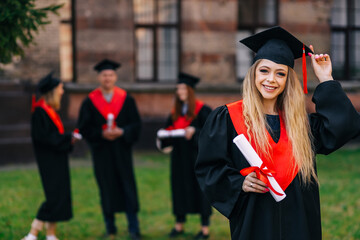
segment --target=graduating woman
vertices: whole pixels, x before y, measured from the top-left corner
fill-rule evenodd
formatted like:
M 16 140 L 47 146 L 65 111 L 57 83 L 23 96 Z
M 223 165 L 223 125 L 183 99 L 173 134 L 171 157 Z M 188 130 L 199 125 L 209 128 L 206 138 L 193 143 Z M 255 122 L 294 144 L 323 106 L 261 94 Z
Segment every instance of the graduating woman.
M 315 154 L 329 154 L 342 146 L 360 132 L 360 118 L 338 82 L 334 81 L 331 74 L 332 70 L 329 54 L 312 54 L 313 48 L 311 50 L 289 33 L 280 27 L 274 27 L 240 41 L 257 53 L 252 66 L 245 77 L 243 85 L 243 100 L 223 106 L 212 112 L 203 128 L 199 141 L 199 153 L 195 169 L 200 185 L 213 206 L 229 219 L 232 240 L 262 239 L 321 240 L 320 210 L 318 181 L 316 173 Z M 293 68 L 295 59 L 303 56 L 303 62 L 307 53 L 310 53 L 313 69 L 320 83 L 315 90 L 312 99 L 316 107 L 316 113 L 307 115 L 305 107 L 305 96 Z M 233 142 L 234 137 L 243 133 L 269 170 L 262 168 L 251 168 L 248 162 Z M 268 190 L 274 187 L 258 179 L 267 177 L 270 172 L 287 196 L 282 201 L 276 202 Z
M 39 232 L 43 230 L 44 224 L 46 228 L 47 240 L 57 240 L 56 235 L 56 222 L 62 221 L 66 221 L 72 218 L 72 209 L 68 155 L 75 140 L 71 132 L 64 132 L 64 128 L 61 120 L 56 111 L 60 109 L 61 98 L 64 92 L 63 85 L 59 79 L 52 77 L 52 72 L 39 82 L 38 86 L 38 90 L 42 97 L 35 103 L 33 103 L 33 112 L 31 122 L 31 135 L 36 159 L 41 178 L 42 185 L 45 193 L 45 200 L 40 207 L 36 216 L 31 225 L 31 229 L 28 235 L 23 238 L 23 240 L 36 240 Z
M 176 218 L 176 223 L 169 235 L 170 238 L 176 237 L 184 233 L 184 224 L 186 220 L 186 214 L 191 213 L 197 213 L 201 215 L 202 230 L 196 235 L 195 239 L 207 239 L 209 236 L 209 220 L 211 213 L 211 206 L 201 191 L 195 176 L 194 167 L 198 151 L 198 137 L 201 129 L 211 111 L 211 109 L 202 102 L 195 98 L 194 87 L 198 83 L 199 78 L 180 72 L 176 89 L 175 104 L 173 112 L 169 117 L 166 124 L 166 130 L 184 129 L 185 135 L 181 137 L 165 138 L 161 138 L 160 143 L 160 148 L 172 147 L 171 158 L 171 183 L 173 207 L 173 213 Z

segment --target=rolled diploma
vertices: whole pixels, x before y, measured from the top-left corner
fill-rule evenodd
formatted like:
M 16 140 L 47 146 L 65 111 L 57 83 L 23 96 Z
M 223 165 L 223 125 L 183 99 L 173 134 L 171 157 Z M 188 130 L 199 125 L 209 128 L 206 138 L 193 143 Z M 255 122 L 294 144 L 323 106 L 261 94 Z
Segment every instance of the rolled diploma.
M 74 132 L 73 133 L 73 137 L 79 140 L 82 140 L 82 135 L 80 133 Z
M 263 162 L 253 148 L 246 138 L 243 134 L 239 135 L 233 139 L 233 141 L 242 153 L 248 162 L 251 166 L 256 166 L 260 168 Z M 269 189 L 271 194 L 277 203 L 278 202 L 282 200 L 286 197 L 286 195 L 275 179 L 274 177 L 267 176 L 272 187 L 279 193 L 284 194 L 281 196 L 277 195 L 270 189 Z
M 184 137 L 185 135 L 185 129 L 180 129 L 170 130 L 161 129 L 157 132 L 157 136 L 158 138 L 162 138 L 179 137 Z

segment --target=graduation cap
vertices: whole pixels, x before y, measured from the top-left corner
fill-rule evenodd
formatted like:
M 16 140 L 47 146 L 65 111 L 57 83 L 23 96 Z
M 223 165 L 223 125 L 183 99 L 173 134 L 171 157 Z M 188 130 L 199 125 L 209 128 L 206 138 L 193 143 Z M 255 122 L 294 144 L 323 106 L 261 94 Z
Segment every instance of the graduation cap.
M 195 86 L 200 80 L 199 78 L 186 73 L 180 72 L 178 76 L 178 82 L 176 83 L 180 84 L 183 83 L 193 88 L 195 88 Z
M 279 64 L 283 64 L 293 68 L 295 59 L 302 57 L 303 67 L 303 78 L 304 92 L 307 93 L 307 89 L 306 62 L 306 58 L 305 58 L 308 53 L 313 53 L 308 47 L 290 33 L 284 29 L 279 26 L 276 26 L 241 40 L 240 42 L 242 43 L 252 50 L 257 53 L 254 58 L 254 62 L 260 59 L 267 59 Z
M 60 84 L 60 79 L 56 78 L 53 77 L 54 71 L 51 71 L 51 72 L 40 80 L 37 86 L 37 88 L 38 92 L 42 95 L 52 90 Z
M 111 60 L 105 59 L 101 61 L 94 66 L 94 70 L 95 70 L 99 73 L 104 70 L 111 69 L 111 70 L 115 70 L 121 66 L 121 64 Z

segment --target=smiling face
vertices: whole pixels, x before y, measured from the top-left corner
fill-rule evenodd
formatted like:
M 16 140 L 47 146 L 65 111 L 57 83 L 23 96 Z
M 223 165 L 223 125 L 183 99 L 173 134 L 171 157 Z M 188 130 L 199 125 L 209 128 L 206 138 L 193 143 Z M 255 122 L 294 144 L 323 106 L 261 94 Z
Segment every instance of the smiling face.
M 187 85 L 183 83 L 181 83 L 176 85 L 176 93 L 180 101 L 185 102 L 188 100 L 188 94 Z
M 107 70 L 102 70 L 98 75 L 98 79 L 100 83 L 101 87 L 103 90 L 108 91 L 112 90 L 114 87 L 117 80 L 117 76 L 115 71 L 110 69 L 105 69 Z
M 266 59 L 262 59 L 256 68 L 255 73 L 255 84 L 262 97 L 263 103 L 267 102 L 271 102 L 275 104 L 278 97 L 285 89 L 286 83 L 288 76 L 288 66 L 282 64 L 278 64 L 272 61 Z

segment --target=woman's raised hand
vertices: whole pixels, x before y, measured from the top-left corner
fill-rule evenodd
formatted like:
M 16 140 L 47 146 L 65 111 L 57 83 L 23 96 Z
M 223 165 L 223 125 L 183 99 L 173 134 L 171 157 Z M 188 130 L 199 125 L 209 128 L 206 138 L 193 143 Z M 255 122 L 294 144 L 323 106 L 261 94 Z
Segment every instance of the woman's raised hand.
M 311 56 L 313 71 L 314 69 L 315 74 L 321 83 L 329 80 L 333 80 L 332 73 L 332 66 L 330 56 L 327 54 L 313 54 L 309 53 L 310 57 Z M 314 49 L 312 45 L 310 45 L 310 49 L 314 52 Z

